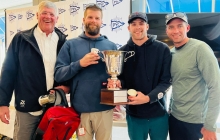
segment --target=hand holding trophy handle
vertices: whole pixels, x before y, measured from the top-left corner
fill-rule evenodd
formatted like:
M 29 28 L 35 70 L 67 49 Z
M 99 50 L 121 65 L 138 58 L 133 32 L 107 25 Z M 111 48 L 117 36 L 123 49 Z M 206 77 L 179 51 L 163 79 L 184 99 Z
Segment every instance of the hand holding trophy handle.
M 91 52 L 98 54 L 101 54 L 101 50 L 100 52 L 99 49 L 95 48 L 91 48 Z M 99 55 L 103 62 L 105 62 L 105 59 L 103 57 Z

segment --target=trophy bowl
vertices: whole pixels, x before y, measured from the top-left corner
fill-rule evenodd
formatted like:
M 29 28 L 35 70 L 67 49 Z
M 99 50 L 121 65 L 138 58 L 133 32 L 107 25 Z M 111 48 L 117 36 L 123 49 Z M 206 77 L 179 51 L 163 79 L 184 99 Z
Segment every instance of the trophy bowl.
M 101 57 L 103 61 L 104 61 L 106 65 L 106 69 L 107 73 L 111 76 L 111 80 L 112 78 L 114 85 L 113 83 L 113 88 L 108 88 L 108 90 L 118 90 L 120 89 L 116 87 L 116 81 L 118 80 L 117 76 L 121 74 L 124 62 L 126 62 L 128 58 L 132 57 L 133 55 L 134 57 L 135 52 L 133 51 L 126 51 L 110 50 L 104 50 L 106 51 L 101 51 L 101 55 L 102 54 L 104 58 Z

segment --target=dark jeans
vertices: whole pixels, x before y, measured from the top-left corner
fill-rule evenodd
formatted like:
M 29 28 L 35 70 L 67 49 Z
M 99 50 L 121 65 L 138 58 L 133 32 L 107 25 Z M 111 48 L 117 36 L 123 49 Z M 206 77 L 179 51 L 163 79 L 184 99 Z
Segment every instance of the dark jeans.
M 175 116 L 170 115 L 169 120 L 169 132 L 170 140 L 200 140 L 198 139 L 202 138 L 201 129 L 203 126 L 203 124 L 196 124 L 184 122 L 179 120 L 174 117 Z

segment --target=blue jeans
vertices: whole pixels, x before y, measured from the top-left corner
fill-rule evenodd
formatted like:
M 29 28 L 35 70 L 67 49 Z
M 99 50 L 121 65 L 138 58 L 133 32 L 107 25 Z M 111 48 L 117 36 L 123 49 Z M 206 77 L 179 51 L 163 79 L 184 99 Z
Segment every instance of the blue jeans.
M 130 139 L 131 140 L 146 140 L 148 137 L 149 134 L 151 140 L 167 140 L 168 130 L 168 114 L 165 114 L 164 116 L 153 118 L 149 118 L 151 119 L 133 117 L 129 115 L 126 116 L 127 123 L 128 127 L 128 132 Z

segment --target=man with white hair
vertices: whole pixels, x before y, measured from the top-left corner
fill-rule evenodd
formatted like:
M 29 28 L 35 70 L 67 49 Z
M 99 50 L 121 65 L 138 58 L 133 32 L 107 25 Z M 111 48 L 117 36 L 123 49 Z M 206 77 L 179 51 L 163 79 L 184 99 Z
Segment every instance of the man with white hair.
M 58 83 L 54 81 L 54 68 L 57 54 L 66 40 L 66 36 L 59 30 L 55 26 L 58 19 L 58 10 L 56 6 L 53 2 L 47 1 L 43 1 L 39 4 L 39 8 L 37 14 L 38 24 L 31 29 L 19 32 L 15 35 L 8 49 L 4 62 L 1 73 L 0 82 L 0 118 L 3 123 L 9 124 L 10 117 L 9 108 L 9 104 L 11 100 L 13 91 L 14 91 L 15 95 L 15 102 L 16 114 L 14 128 L 14 133 L 13 140 L 30 140 L 38 124 L 40 116 L 42 113 L 42 106 L 38 103 L 38 99 L 41 95 L 45 95 L 50 88 L 57 87 L 62 88 L 65 92 L 69 92 L 69 88 Z

